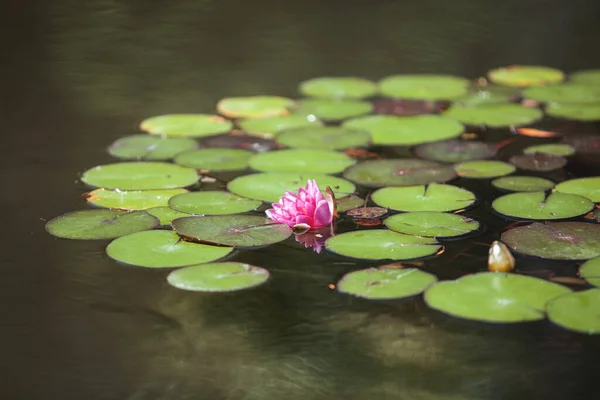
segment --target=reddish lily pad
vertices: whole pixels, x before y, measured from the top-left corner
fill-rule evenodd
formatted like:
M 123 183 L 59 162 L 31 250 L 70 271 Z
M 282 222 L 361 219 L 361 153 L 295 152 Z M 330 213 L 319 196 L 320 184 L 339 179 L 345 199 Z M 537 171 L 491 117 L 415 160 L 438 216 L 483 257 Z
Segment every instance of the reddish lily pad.
M 354 219 L 375 219 L 383 216 L 388 213 L 388 209 L 381 207 L 361 207 L 357 208 L 351 209 L 346 212 L 346 214 Z
M 456 163 L 474 160 L 486 159 L 494 157 L 497 151 L 496 147 L 492 144 L 473 140 L 465 140 L 451 139 L 451 140 L 428 143 L 417 146 L 414 151 L 417 156 L 430 160 L 448 163 Z
M 276 141 L 270 139 L 257 137 L 257 136 L 241 134 L 239 135 L 225 134 L 223 135 L 214 136 L 201 140 L 201 144 L 206 147 L 213 148 L 232 148 L 249 150 L 255 152 L 265 152 L 281 147 Z
M 564 167 L 567 163 L 565 157 L 542 153 L 533 154 L 517 155 L 510 158 L 509 162 L 522 170 L 526 170 L 544 172 L 550 171 Z
M 447 108 L 449 102 L 439 101 L 409 100 L 386 98 L 387 99 L 378 99 L 373 102 L 373 110 L 374 114 L 404 116 L 412 116 L 426 114 L 436 114 Z

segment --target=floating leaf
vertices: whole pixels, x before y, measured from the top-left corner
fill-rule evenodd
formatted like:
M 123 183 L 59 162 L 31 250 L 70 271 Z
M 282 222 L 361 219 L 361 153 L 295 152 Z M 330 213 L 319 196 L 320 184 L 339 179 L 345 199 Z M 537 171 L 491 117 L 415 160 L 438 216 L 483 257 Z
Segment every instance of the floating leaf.
M 550 180 L 538 177 L 520 176 L 509 176 L 497 178 L 490 183 L 495 187 L 501 190 L 516 192 L 532 192 L 545 191 L 553 188 L 555 184 Z
M 577 71 L 571 74 L 569 78 L 570 82 L 578 84 L 591 85 L 600 85 L 600 69 L 594 69 L 590 70 L 585 70 Z
M 600 287 L 600 257 L 596 257 L 585 262 L 580 268 L 579 273 L 580 277 L 586 279 L 588 283 L 595 286 Z
M 314 99 L 304 99 L 299 101 L 297 106 L 292 110 L 295 114 L 303 116 L 311 116 L 327 121 L 340 121 L 349 118 L 371 113 L 373 107 L 371 102 L 356 100 L 336 100 Z
M 350 195 L 340 199 L 336 199 L 337 211 L 340 212 L 344 212 L 355 208 L 364 205 L 365 201 L 361 198 L 355 195 Z
M 204 170 L 215 171 L 227 171 L 242 170 L 248 167 L 249 158 L 254 154 L 250 151 L 242 149 L 225 149 L 212 148 L 208 149 L 199 149 L 179 154 L 174 160 L 174 163 L 187 167 Z
M 316 173 L 330 174 L 342 172 L 349 166 L 353 165 L 356 161 L 345 154 L 329 150 L 311 149 L 287 149 L 264 153 L 256 154 L 249 159 L 249 166 L 255 170 L 269 172 L 279 172 Z
M 112 156 L 122 159 L 169 160 L 179 153 L 197 148 L 198 144 L 195 140 L 187 138 L 166 138 L 142 134 L 123 137 L 117 140 L 107 149 Z
M 61 215 L 52 219 L 46 223 L 45 228 L 51 235 L 62 238 L 87 240 L 92 239 L 111 239 L 140 231 L 152 229 L 159 225 L 158 219 L 144 211 L 124 212 L 116 210 L 82 210 Z
M 510 217 L 522 219 L 542 220 L 563 219 L 576 217 L 585 214 L 594 208 L 594 204 L 588 199 L 578 195 L 555 192 L 547 195 L 544 191 L 538 192 L 528 192 L 507 194 L 498 198 L 492 203 L 492 207 L 496 212 Z
M 581 121 L 600 121 L 600 102 L 593 103 L 575 104 L 571 103 L 567 104 L 563 103 L 552 103 L 548 104 L 545 110 L 546 114 L 553 117 L 563 118 Z
M 251 135 L 241 134 L 239 135 L 227 134 L 206 138 L 201 140 L 202 145 L 211 148 L 233 148 L 249 150 L 255 152 L 263 152 L 272 150 L 278 148 L 279 144 L 274 140 Z
M 373 102 L 373 112 L 377 114 L 403 116 L 409 116 L 438 113 L 444 109 L 447 108 L 448 102 L 442 101 L 409 100 L 396 99 L 390 98 L 384 98 L 382 99 L 378 99 Z
M 398 186 L 412 186 L 422 184 L 439 183 L 448 181 L 456 177 L 456 173 L 451 166 L 441 164 L 431 161 L 416 159 L 385 159 L 383 160 L 368 160 L 355 165 L 347 169 L 344 173 L 344 177 L 360 185 L 371 187 Z
M 254 210 L 262 205 L 262 201 L 258 200 L 253 200 L 224 191 L 202 191 L 200 192 L 193 192 L 182 194 L 172 197 L 169 201 L 169 206 L 173 209 L 182 213 L 198 215 L 219 215 L 236 214 Z
M 183 241 L 176 232 L 165 230 L 152 230 L 139 232 L 124 236 L 112 241 L 106 249 L 108 256 L 117 261 L 132 265 L 151 268 L 169 268 L 186 266 L 218 260 L 229 254 L 233 249 L 232 247 L 214 246 Z
M 179 136 L 186 137 L 198 137 L 209 136 L 227 132 L 233 127 L 233 123 L 217 115 L 199 114 L 169 114 L 149 118 L 141 122 L 140 129 L 151 134 L 162 135 L 173 137 Z
M 559 192 L 579 195 L 587 198 L 596 203 L 600 203 L 600 176 L 595 177 L 589 177 L 567 180 L 556 185 L 555 190 Z
M 298 128 L 322 126 L 321 122 L 315 118 L 309 118 L 299 115 L 286 115 L 284 116 L 277 116 L 271 117 L 247 119 L 237 122 L 241 129 L 252 135 L 259 135 L 268 138 L 275 136 L 284 130 Z
M 173 271 L 167 276 L 167 280 L 170 285 L 183 290 L 203 292 L 228 292 L 241 290 L 255 287 L 266 282 L 269 278 L 269 272 L 263 268 L 243 263 L 235 262 L 223 262 L 219 263 L 209 263 L 187 267 Z
M 385 219 L 384 224 L 391 230 L 402 233 L 428 237 L 445 238 L 460 236 L 468 234 L 478 229 L 480 225 L 478 221 L 472 219 L 464 216 L 440 212 L 412 212 L 397 214 Z
M 482 179 L 493 178 L 508 175 L 516 171 L 515 166 L 501 161 L 483 160 L 481 161 L 469 161 L 457 164 L 454 167 L 458 175 L 465 178 L 477 178 Z
M 380 207 L 361 207 L 357 208 L 351 209 L 346 212 L 346 214 L 354 219 L 375 219 L 380 217 L 388 213 L 388 209 Z
M 358 99 L 373 96 L 377 90 L 377 86 L 372 82 L 363 78 L 351 77 L 318 77 L 302 82 L 299 86 L 299 91 L 304 95 L 313 97 L 333 99 Z
M 95 206 L 114 209 L 125 210 L 143 210 L 154 207 L 167 206 L 170 198 L 176 195 L 189 192 L 188 190 L 182 189 L 149 190 L 137 191 L 131 191 L 109 190 L 101 188 L 88 193 L 86 197 L 87 202 Z
M 220 114 L 230 118 L 259 118 L 285 115 L 289 114 L 288 108 L 293 107 L 295 103 L 292 99 L 275 96 L 249 96 L 247 97 L 236 97 L 224 98 L 217 103 L 217 110 Z
M 523 170 L 537 171 L 544 172 L 550 171 L 564 167 L 567 163 L 565 157 L 542 153 L 536 153 L 534 154 L 516 155 L 508 159 L 510 163 Z
M 468 141 L 455 139 L 449 140 L 422 144 L 416 147 L 414 151 L 417 156 L 430 160 L 448 163 L 455 163 L 489 158 L 494 157 L 497 151 L 493 144 L 472 140 Z
M 498 127 L 519 126 L 530 124 L 541 119 L 543 115 L 542 111 L 536 108 L 531 108 L 516 104 L 493 104 L 470 107 L 453 106 L 443 113 L 443 116 L 455 119 L 467 125 L 476 126 Z
M 423 211 L 434 211 L 443 212 L 461 210 L 474 204 L 476 200 L 475 195 L 470 191 L 450 185 L 432 183 L 426 186 L 388 187 L 377 190 L 372 195 L 372 200 L 378 205 L 395 210 L 408 212 Z
M 559 83 L 565 79 L 564 73 L 560 70 L 547 67 L 539 66 L 512 65 L 505 67 L 497 68 L 488 72 L 488 77 L 492 82 L 503 85 L 523 87 L 528 86 L 538 86 Z
M 566 157 L 570 156 L 575 154 L 575 148 L 569 145 L 565 144 L 542 144 L 540 145 L 535 145 L 527 147 L 522 151 L 526 154 L 533 154 L 540 153 Z
M 167 206 L 161 206 L 157 207 L 148 208 L 146 211 L 150 214 L 159 219 L 161 226 L 171 226 L 172 221 L 177 218 L 188 216 L 188 214 L 174 210 Z
M 469 93 L 453 100 L 453 104 L 469 107 L 490 104 L 497 104 L 506 103 L 519 97 L 519 93 L 514 88 L 496 85 L 488 85 L 481 87 L 477 87 Z
M 195 184 L 198 180 L 198 175 L 194 169 L 181 167 L 182 166 L 161 162 L 125 162 L 98 166 L 84 172 L 81 179 L 84 183 L 93 187 L 98 187 L 107 189 L 134 190 L 171 189 L 185 187 Z
M 561 326 L 566 329 L 586 334 L 600 334 L 600 319 L 598 315 L 600 300 L 600 289 L 591 289 L 567 294 L 566 294 L 549 301 L 547 305 L 547 312 L 549 320 L 556 324 Z
M 379 88 L 381 93 L 385 96 L 406 99 L 431 100 L 450 100 L 467 94 L 470 82 L 465 78 L 446 75 L 435 75 L 421 74 L 419 75 L 397 75 L 386 77 L 379 82 Z
M 525 98 L 535 100 L 541 103 L 557 102 L 562 103 L 585 103 L 600 102 L 600 86 L 566 83 L 568 84 L 535 87 L 527 88 L 521 93 Z
M 267 245 L 279 242 L 284 240 L 291 236 L 292 232 L 291 228 L 283 224 L 278 224 L 267 218 L 261 216 L 245 215 L 223 215 L 221 216 L 193 216 L 180 218 L 173 221 L 173 227 L 180 235 L 200 242 L 247 248 Z
M 338 150 L 365 146 L 369 144 L 371 137 L 369 133 L 362 130 L 351 129 L 329 126 L 327 127 L 320 127 L 298 128 L 283 131 L 277 138 L 278 142 L 286 146 L 294 148 L 314 148 L 326 150 Z

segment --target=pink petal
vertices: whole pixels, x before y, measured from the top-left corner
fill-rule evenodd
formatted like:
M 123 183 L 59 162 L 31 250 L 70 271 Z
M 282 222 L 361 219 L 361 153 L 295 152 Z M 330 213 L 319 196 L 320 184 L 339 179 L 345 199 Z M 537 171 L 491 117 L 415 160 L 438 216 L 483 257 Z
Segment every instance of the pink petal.
M 295 224 L 306 224 L 310 226 L 311 228 L 313 227 L 311 218 L 308 217 L 308 216 L 301 214 L 295 216 Z
M 330 224 L 332 220 L 333 216 L 330 210 L 329 205 L 324 199 L 317 204 L 314 215 L 314 221 L 313 228 L 318 228 L 326 226 Z

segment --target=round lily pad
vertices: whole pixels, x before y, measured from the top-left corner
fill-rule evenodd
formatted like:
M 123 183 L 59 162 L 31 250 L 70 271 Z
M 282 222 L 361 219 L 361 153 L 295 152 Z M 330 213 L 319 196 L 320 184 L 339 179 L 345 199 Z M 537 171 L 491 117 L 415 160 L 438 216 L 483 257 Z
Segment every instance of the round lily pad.
M 170 198 L 176 195 L 189 192 L 185 189 L 146 190 L 140 191 L 131 191 L 109 190 L 101 188 L 88 193 L 86 198 L 87 202 L 95 206 L 114 209 L 125 210 L 143 210 L 154 207 L 167 206 Z
M 209 136 L 227 132 L 233 127 L 233 123 L 217 115 L 201 114 L 168 114 L 149 118 L 141 122 L 140 129 L 151 134 L 162 135 L 172 137 L 198 137 Z
M 235 262 L 223 262 L 219 263 L 209 263 L 182 268 L 172 272 L 167 276 L 167 280 L 170 285 L 183 290 L 202 292 L 228 292 L 241 290 L 255 287 L 266 282 L 269 278 L 269 272 L 263 268 L 243 263 Z
M 510 158 L 509 162 L 519 168 L 525 170 L 545 172 L 550 171 L 564 167 L 567 163 L 567 161 L 564 157 L 560 156 L 543 153 L 537 153 L 533 154 L 517 155 Z
M 519 126 L 530 124 L 541 119 L 543 115 L 542 111 L 536 108 L 527 107 L 517 104 L 490 104 L 471 107 L 453 106 L 443 113 L 443 116 L 455 119 L 467 125 L 476 126 L 498 127 Z
M 156 207 L 153 207 L 146 210 L 149 213 L 159 219 L 161 226 L 170 226 L 173 220 L 180 217 L 189 216 L 189 214 L 177 211 L 167 206 L 160 206 Z
M 164 162 L 125 162 L 98 166 L 84 172 L 81 178 L 82 182 L 93 187 L 99 187 L 107 189 L 133 190 L 171 189 L 185 187 L 195 184 L 198 180 L 198 176 L 196 170 Z
M 424 294 L 424 299 L 429 307 L 453 316 L 473 320 L 495 323 L 512 323 L 541 320 L 545 318 L 545 310 L 547 302 L 564 294 L 572 292 L 568 287 L 541 279 L 522 275 L 491 272 L 484 272 L 464 276 L 456 280 L 439 282 L 429 287 Z
M 331 99 L 358 99 L 373 96 L 377 90 L 376 84 L 366 79 L 354 77 L 320 77 L 318 78 L 313 78 L 303 82 L 299 86 L 299 91 L 306 96 Z
M 116 210 L 83 210 L 68 213 L 52 219 L 46 223 L 45 228 L 52 235 L 60 238 L 89 240 L 90 239 L 111 239 L 140 231 L 152 229 L 159 225 L 158 219 L 144 211 L 124 212 Z
M 463 125 L 453 119 L 435 115 L 422 115 L 405 117 L 401 117 L 385 115 L 375 115 L 371 116 L 359 117 L 345 121 L 342 125 L 347 128 L 351 128 L 368 131 L 371 135 L 373 144 L 380 145 L 413 145 L 458 137 L 464 130 Z
M 288 109 L 294 106 L 294 100 L 288 98 L 276 96 L 249 96 L 247 97 L 231 97 L 220 100 L 217 104 L 217 110 L 220 114 L 230 118 L 258 118 L 280 116 L 289 114 Z
M 428 237 L 445 238 L 460 236 L 468 234 L 480 228 L 479 222 L 470 218 L 463 216 L 454 214 L 439 212 L 409 212 L 394 215 L 386 219 L 383 223 L 391 230 L 402 233 Z
M 272 150 L 278 148 L 279 144 L 275 140 L 246 134 L 224 134 L 206 138 L 201 140 L 202 145 L 209 148 L 232 148 L 249 150 L 255 152 L 263 152 Z
M 244 197 L 271 202 L 276 202 L 283 196 L 286 189 L 296 193 L 299 187 L 304 187 L 308 179 L 315 179 L 324 196 L 327 185 L 331 187 L 337 199 L 351 194 L 356 190 L 355 185 L 348 181 L 340 178 L 327 175 L 319 174 L 285 173 L 270 172 L 268 173 L 259 173 L 242 176 L 230 181 L 227 187 L 229 191 Z
M 337 254 L 358 259 L 379 260 L 389 259 L 396 260 L 404 260 L 420 258 L 432 255 L 438 252 L 442 247 L 435 239 L 402 234 L 388 230 L 378 229 L 370 229 L 347 232 L 328 238 L 325 245 L 329 251 Z
M 113 156 L 122 159 L 166 160 L 171 159 L 179 153 L 197 148 L 198 144 L 195 140 L 187 138 L 166 138 L 142 134 L 123 137 L 115 141 L 108 149 L 109 153 Z
M 497 178 L 490 183 L 495 187 L 501 190 L 516 192 L 532 192 L 545 191 L 553 188 L 555 184 L 550 180 L 538 177 L 520 176 L 509 176 Z
M 586 279 L 588 283 L 595 286 L 600 287 L 600 257 L 596 257 L 585 262 L 580 268 L 579 273 L 580 277 Z
M 372 187 L 397 186 L 410 186 L 433 183 L 439 183 L 448 181 L 456 177 L 456 173 L 451 166 L 440 164 L 433 161 L 414 159 L 384 159 L 382 160 L 368 160 L 355 165 L 347 169 L 344 173 L 345 178 L 363 186 Z
M 423 74 L 419 75 L 397 75 L 386 77 L 379 82 L 379 88 L 381 93 L 385 96 L 406 99 L 431 100 L 449 100 L 466 94 L 470 83 L 468 79 L 460 77 L 445 75 L 434 75 Z
M 522 151 L 526 154 L 533 154 L 540 153 L 566 157 L 570 156 L 575 154 L 575 148 L 567 144 L 543 144 L 539 145 L 535 145 L 527 147 Z
M 346 211 L 346 215 L 350 216 L 353 219 L 376 219 L 388 213 L 388 209 L 380 207 L 365 207 L 364 206 L 351 209 Z
M 289 149 L 257 154 L 248 159 L 250 167 L 258 171 L 275 172 L 321 173 L 325 174 L 338 173 L 355 163 L 357 161 L 343 153 L 328 150 L 314 149 Z
M 451 139 L 450 140 L 427 143 L 418 146 L 413 150 L 417 156 L 430 160 L 448 163 L 455 163 L 489 158 L 494 157 L 497 151 L 496 147 L 492 144 L 479 141 Z
M 581 121 L 600 121 L 600 102 L 593 103 L 576 104 L 570 103 L 569 104 L 563 103 L 552 103 L 548 104 L 545 110 L 546 114 L 553 117 L 563 118 Z
M 528 88 L 523 91 L 522 94 L 525 98 L 537 101 L 541 103 L 555 102 L 564 103 L 585 103 L 600 102 L 600 86 L 567 83 L 567 84 L 533 87 Z
M 389 187 L 383 188 L 376 191 L 372 194 L 372 199 L 377 205 L 395 210 L 408 212 L 423 211 L 436 211 L 441 212 L 454 211 L 464 209 L 474 204 L 476 199 L 475 195 L 470 191 L 450 185 L 432 183 L 432 184 L 425 186 Z
M 180 218 L 173 221 L 172 226 L 180 235 L 200 242 L 247 248 L 267 245 L 279 242 L 288 238 L 292 233 L 292 229 L 284 224 L 278 224 L 265 217 L 250 215 L 221 215 L 219 216 L 193 216 Z
M 345 212 L 360 206 L 362 206 L 365 204 L 365 200 L 355 195 L 351 195 L 349 196 L 343 197 L 339 199 L 336 199 L 336 207 L 338 212 Z
M 600 224 L 580 222 L 551 222 L 537 223 L 510 229 L 502 234 L 501 240 L 513 250 L 520 253 L 548 259 L 565 260 L 585 260 L 600 256 Z
M 453 104 L 470 107 L 488 104 L 493 104 L 506 103 L 519 97 L 519 93 L 515 88 L 497 85 L 486 85 L 488 86 L 478 87 L 471 89 L 469 93 L 463 96 L 454 99 Z
M 569 293 L 553 299 L 548 302 L 547 307 L 548 320 L 569 330 L 587 334 L 600 334 L 600 319 L 599 314 L 600 294 L 600 289 L 590 289 L 577 292 Z
M 600 85 L 600 69 L 594 69 L 590 70 L 585 70 L 577 71 L 571 74 L 569 78 L 570 82 L 579 84 L 590 85 Z
M 576 194 L 587 198 L 596 203 L 600 203 L 600 176 L 596 177 L 589 177 L 573 179 L 557 184 L 555 190 L 564 193 Z
M 469 161 L 457 164 L 454 167 L 458 175 L 465 178 L 477 178 L 481 179 L 492 178 L 508 175 L 515 172 L 516 168 L 514 165 L 500 161 L 486 160 L 477 160 L 475 161 Z
M 557 69 L 547 67 L 539 66 L 511 65 L 506 67 L 497 68 L 488 72 L 488 77 L 492 82 L 503 85 L 523 87 L 528 86 L 537 86 L 560 83 L 565 79 L 564 73 Z
M 263 137 L 270 138 L 287 129 L 321 126 L 321 122 L 315 118 L 309 118 L 299 115 L 287 115 L 283 116 L 278 116 L 262 118 L 255 118 L 247 119 L 237 122 L 241 129 L 250 134 L 255 135 L 259 135 Z
M 367 131 L 331 126 L 326 127 L 313 127 L 292 129 L 283 131 L 277 138 L 277 141 L 283 145 L 294 148 L 314 148 L 328 150 L 337 150 L 360 147 L 368 145 L 371 139 L 370 135 Z
M 315 99 L 304 99 L 299 101 L 297 106 L 293 110 L 294 114 L 305 116 L 313 115 L 317 118 L 328 121 L 340 121 L 349 118 L 371 113 L 373 107 L 371 102 L 356 100 L 337 100 Z
M 214 171 L 227 171 L 242 170 L 248 168 L 248 160 L 253 154 L 251 151 L 242 149 L 212 148 L 207 149 L 199 149 L 179 154 L 174 160 L 176 164 L 196 169 Z
M 106 248 L 108 256 L 117 261 L 132 265 L 151 268 L 169 268 L 186 266 L 218 260 L 231 253 L 233 247 L 214 246 L 183 241 L 176 232 L 165 230 L 152 230 L 139 232 L 120 237 L 112 241 Z
M 437 281 L 437 277 L 431 274 L 415 268 L 389 268 L 385 266 L 375 268 L 370 268 L 351 272 L 344 275 L 336 285 L 338 291 L 358 297 L 375 300 L 408 298 L 419 294 L 425 290 L 428 286 Z
M 201 215 L 222 215 L 243 213 L 249 211 L 254 210 L 262 205 L 262 201 L 245 198 L 226 191 L 203 191 L 199 192 L 191 192 L 175 196 L 169 200 L 169 206 L 174 210 L 188 214 Z
M 594 204 L 587 198 L 577 195 L 558 192 L 554 192 L 548 195 L 542 191 L 537 192 L 528 192 L 507 194 L 494 200 L 491 207 L 498 213 L 511 217 L 521 219 L 544 220 L 573 218 L 585 214 L 594 208 Z

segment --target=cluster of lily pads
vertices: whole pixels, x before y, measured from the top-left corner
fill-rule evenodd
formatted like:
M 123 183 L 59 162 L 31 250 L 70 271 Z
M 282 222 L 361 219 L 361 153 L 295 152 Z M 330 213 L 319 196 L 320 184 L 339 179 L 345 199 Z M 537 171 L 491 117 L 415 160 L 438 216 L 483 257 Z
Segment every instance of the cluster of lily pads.
M 120 138 L 107 149 L 111 155 L 123 161 L 94 167 L 82 173 L 81 181 L 94 189 L 86 195 L 87 203 L 97 208 L 71 212 L 48 221 L 45 229 L 54 236 L 72 239 L 112 239 L 106 249 L 108 256 L 122 263 L 149 268 L 176 268 L 166 280 L 177 288 L 195 291 L 228 291 L 248 288 L 267 282 L 270 273 L 262 267 L 224 260 L 235 251 L 247 251 L 293 238 L 320 253 L 322 249 L 350 259 L 403 261 L 435 256 L 443 250 L 445 240 L 467 237 L 480 231 L 480 222 L 460 214 L 478 203 L 473 191 L 448 183 L 457 178 L 485 180 L 501 194 L 490 205 L 498 216 L 523 222 L 503 233 L 501 239 L 515 253 L 557 260 L 590 260 L 581 267 L 580 276 L 593 286 L 600 286 L 600 229 L 597 205 L 600 200 L 600 176 L 566 180 L 557 183 L 542 174 L 563 168 L 571 158 L 600 144 L 598 135 L 575 139 L 534 127 L 545 116 L 580 121 L 600 121 L 600 70 L 580 71 L 567 76 L 554 68 L 512 65 L 487 72 L 487 77 L 471 81 L 462 77 L 442 75 L 395 75 L 376 82 L 354 77 L 327 77 L 311 79 L 300 84 L 301 100 L 275 96 L 230 97 L 217 102 L 217 114 L 170 114 L 148 118 L 139 125 L 144 133 Z M 579 332 L 600 333 L 600 289 L 575 290 L 547 280 L 516 274 L 481 272 L 442 282 L 430 272 L 395 264 L 349 272 L 335 286 L 339 292 L 369 299 L 400 299 L 422 294 L 429 307 L 458 317 L 489 322 L 512 322 L 548 319 L 562 326 Z M 335 222 L 328 228 L 299 233 L 264 216 L 269 204 L 304 185 L 308 179 L 314 179 L 322 190 L 331 187 L 340 217 L 354 221 L 356 229 L 337 234 Z M 502 144 L 477 139 L 490 129 L 505 130 L 507 138 L 515 135 L 548 138 L 505 161 L 493 160 Z M 385 149 L 411 150 L 411 157 L 384 157 Z M 535 176 L 514 174 L 528 172 Z

